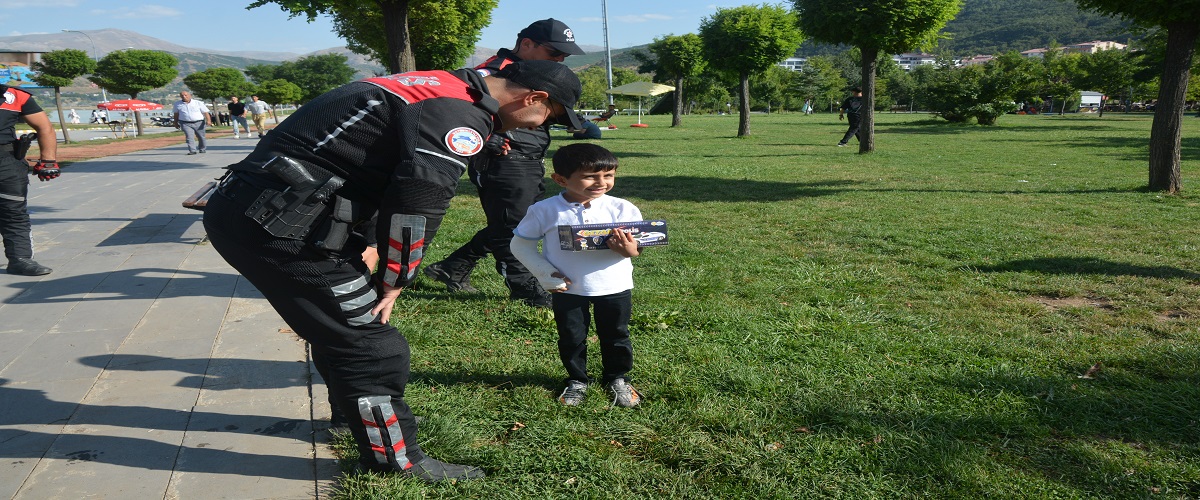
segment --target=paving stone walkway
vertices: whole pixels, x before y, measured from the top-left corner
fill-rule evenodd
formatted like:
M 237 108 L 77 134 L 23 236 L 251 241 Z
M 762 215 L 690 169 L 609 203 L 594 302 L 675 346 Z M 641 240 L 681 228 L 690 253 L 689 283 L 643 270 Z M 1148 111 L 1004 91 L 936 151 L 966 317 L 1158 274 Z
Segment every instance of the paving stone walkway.
M 300 339 L 290 332 L 265 300 L 206 243 L 200 212 L 181 208 L 181 201 L 251 150 L 256 139 L 215 138 L 205 154 L 188 156 L 183 144 L 74 163 L 55 181 L 31 184 L 30 203 L 36 259 L 55 271 L 42 277 L 13 276 L 0 271 L 0 481 L 0 498 L 181 498 L 322 498 L 331 491 L 337 467 L 325 444 L 328 412 L 323 386 Z

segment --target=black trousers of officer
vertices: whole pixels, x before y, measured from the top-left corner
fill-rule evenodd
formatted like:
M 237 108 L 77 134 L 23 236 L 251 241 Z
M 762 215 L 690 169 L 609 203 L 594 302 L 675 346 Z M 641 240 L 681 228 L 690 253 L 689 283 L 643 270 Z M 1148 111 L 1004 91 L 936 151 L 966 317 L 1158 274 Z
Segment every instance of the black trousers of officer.
M 472 173 L 472 181 L 478 188 L 481 204 L 486 217 L 486 226 L 475 234 L 472 239 L 445 259 L 446 264 L 466 263 L 472 266 L 490 252 L 495 258 L 497 272 L 503 276 L 510 288 L 520 287 L 535 278 L 516 258 L 509 247 L 515 229 L 531 205 L 545 193 L 544 183 L 545 167 L 542 160 L 522 159 L 492 158 L 486 171 Z
M 8 146 L 0 148 L 0 236 L 2 236 L 5 254 L 8 259 L 21 258 L 31 258 L 33 254 L 30 219 L 27 210 L 27 198 L 29 182 L 28 175 L 29 170 L 24 161 L 16 160 Z
M 847 113 L 848 129 L 844 136 L 840 142 L 842 144 L 847 144 L 850 138 L 858 136 L 861 122 L 859 114 L 855 113 Z M 862 138 L 858 137 L 860 142 Z
M 253 194 L 245 190 L 230 190 L 236 194 L 212 196 L 204 212 L 204 225 L 213 246 L 222 257 L 258 289 L 293 330 L 312 345 L 314 358 L 324 359 L 326 382 L 334 399 L 348 420 L 364 466 L 377 471 L 406 469 L 425 457 L 417 442 L 417 423 L 403 397 L 409 374 L 410 353 L 406 338 L 394 327 L 365 316 L 378 300 L 367 269 L 361 258 L 362 247 L 344 249 L 340 256 L 323 252 L 302 241 L 273 237 L 244 213 Z

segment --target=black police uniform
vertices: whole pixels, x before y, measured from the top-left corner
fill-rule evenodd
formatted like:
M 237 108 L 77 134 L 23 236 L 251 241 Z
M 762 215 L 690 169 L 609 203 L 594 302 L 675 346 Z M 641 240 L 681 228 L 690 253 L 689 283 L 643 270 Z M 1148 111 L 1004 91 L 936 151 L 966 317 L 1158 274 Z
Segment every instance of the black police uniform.
M 6 257 L 10 260 L 32 258 L 33 254 L 30 219 L 27 210 L 27 198 L 29 182 L 29 169 L 25 161 L 15 158 L 13 152 L 16 141 L 15 127 L 23 116 L 38 113 L 43 111 L 30 94 L 20 89 L 0 85 L 0 95 L 4 96 L 0 104 L 0 236 L 2 236 Z
M 244 160 L 234 164 L 205 209 L 204 224 L 214 248 L 266 297 L 290 327 L 310 344 L 332 395 L 345 415 L 358 446 L 361 464 L 371 470 L 416 472 L 429 462 L 417 444 L 417 424 L 403 397 L 409 374 L 409 348 L 404 335 L 369 312 L 379 300 L 369 272 L 360 256 L 367 242 L 351 236 L 340 249 L 330 244 L 332 212 L 341 214 L 341 204 L 321 208 L 321 215 L 309 228 L 296 228 L 301 237 L 271 234 L 262 221 L 247 215 L 261 215 L 274 193 L 289 190 L 287 183 L 262 168 L 278 155 L 296 160 L 318 181 L 335 176 L 345 181 L 336 192 L 352 209 L 351 223 L 378 213 L 376 237 L 380 244 L 380 279 L 393 286 L 406 286 L 415 276 L 424 248 L 435 235 L 470 156 L 481 151 L 498 112 L 498 103 L 489 95 L 481 77 L 472 70 L 412 72 L 346 84 L 309 102 L 268 134 Z
M 453 252 L 445 260 L 426 268 L 426 273 L 450 285 L 468 289 L 468 276 L 478 261 L 490 253 L 494 256 L 497 272 L 504 278 L 513 298 L 525 300 L 533 305 L 549 306 L 549 296 L 539 285 L 536 279 L 512 253 L 509 246 L 514 230 L 532 204 L 545 194 L 544 178 L 545 174 L 544 157 L 550 143 L 549 124 L 535 129 L 517 129 L 490 137 L 483 154 L 471 162 L 469 174 L 472 183 L 477 186 L 481 204 L 486 217 L 486 226 L 475 234 L 471 240 Z M 520 59 L 510 49 L 500 49 L 497 54 L 475 68 L 481 75 L 489 75 Z M 510 148 L 505 155 L 502 150 L 505 144 Z
M 862 103 L 862 96 L 851 96 L 844 101 L 841 107 L 847 118 L 848 125 L 848 129 L 839 144 L 847 144 L 851 137 L 857 137 L 860 126 L 860 111 Z

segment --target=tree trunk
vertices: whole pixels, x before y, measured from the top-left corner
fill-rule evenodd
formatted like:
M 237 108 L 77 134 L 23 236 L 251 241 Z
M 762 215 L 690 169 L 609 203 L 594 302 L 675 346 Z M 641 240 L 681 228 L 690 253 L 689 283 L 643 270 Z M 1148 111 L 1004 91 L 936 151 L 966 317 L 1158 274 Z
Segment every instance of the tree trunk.
M 137 137 L 143 137 L 143 125 L 141 120 L 140 111 L 136 110 L 133 111 L 136 130 Z
M 57 111 L 59 123 L 63 133 L 64 143 L 70 143 L 68 128 L 62 111 L 60 87 L 54 87 L 55 93 L 55 104 Z
M 860 148 L 859 153 L 868 153 L 874 151 L 874 117 L 876 73 L 878 49 L 861 47 L 862 63 L 861 81 L 863 96 L 860 112 L 859 144 Z
M 748 136 L 751 135 L 749 124 L 749 93 L 749 76 L 748 72 L 743 72 L 740 77 L 739 94 L 739 103 L 740 107 L 738 137 Z
M 403 73 L 417 70 L 410 42 L 408 24 L 409 0 L 381 0 L 380 5 L 384 21 L 384 28 L 388 49 L 388 59 L 385 63 L 390 73 Z
M 679 127 L 682 125 L 681 116 L 683 109 L 683 77 L 678 75 L 675 79 L 675 85 L 673 115 L 671 127 Z
M 1154 191 L 1164 191 L 1177 194 L 1181 187 L 1181 124 L 1184 113 L 1185 95 L 1197 39 L 1200 34 L 1200 23 L 1188 22 L 1178 22 L 1164 24 L 1168 32 L 1165 62 L 1150 136 L 1149 155 L 1149 188 Z

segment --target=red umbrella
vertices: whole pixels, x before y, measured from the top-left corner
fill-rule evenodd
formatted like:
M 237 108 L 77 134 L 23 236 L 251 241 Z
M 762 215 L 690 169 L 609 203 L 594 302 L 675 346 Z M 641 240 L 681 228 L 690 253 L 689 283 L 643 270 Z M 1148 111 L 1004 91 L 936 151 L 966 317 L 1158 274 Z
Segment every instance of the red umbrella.
M 113 111 L 135 111 L 156 110 L 164 108 L 161 104 L 141 100 L 129 99 L 123 100 L 107 101 L 98 104 L 96 108 Z

